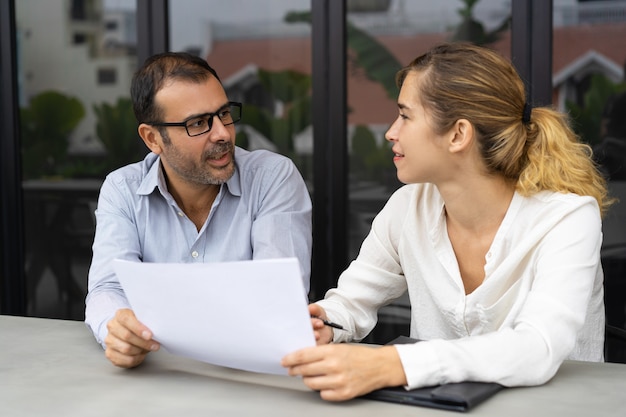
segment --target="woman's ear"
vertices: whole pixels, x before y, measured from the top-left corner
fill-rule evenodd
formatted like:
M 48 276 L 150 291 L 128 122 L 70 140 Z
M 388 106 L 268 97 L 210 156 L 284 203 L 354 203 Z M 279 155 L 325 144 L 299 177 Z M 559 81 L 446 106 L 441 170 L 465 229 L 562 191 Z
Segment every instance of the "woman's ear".
M 466 119 L 458 119 L 456 122 L 450 132 L 449 150 L 454 153 L 469 150 L 474 140 L 474 132 L 475 134 L 474 126 Z
M 160 135 L 157 130 L 157 129 L 150 125 L 143 123 L 139 125 L 138 130 L 139 135 L 146 145 L 153 153 L 158 154 L 162 153 L 162 149 L 157 137 L 160 137 Z

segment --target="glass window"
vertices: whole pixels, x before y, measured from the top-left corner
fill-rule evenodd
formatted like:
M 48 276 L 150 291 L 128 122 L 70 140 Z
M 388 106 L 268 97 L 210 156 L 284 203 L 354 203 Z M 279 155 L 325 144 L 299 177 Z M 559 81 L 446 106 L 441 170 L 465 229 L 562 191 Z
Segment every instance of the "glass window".
M 610 195 L 618 199 L 603 220 L 603 244 L 601 254 L 604 273 L 606 315 L 608 324 L 626 329 L 626 78 L 626 50 L 623 43 L 626 38 L 626 2 L 620 1 L 585 2 L 581 1 L 554 6 L 553 85 L 554 104 L 572 115 L 578 135 L 593 148 L 594 156 L 607 180 Z
M 106 84 L 111 85 L 115 85 L 117 80 L 117 73 L 115 68 L 101 68 L 97 70 L 97 77 L 99 85 L 104 85 Z
M 146 151 L 135 130 L 127 127 L 136 125 L 129 100 L 130 79 L 136 67 L 135 0 L 51 0 L 44 2 L 33 0 L 22 0 L 15 3 L 16 15 L 20 121 L 22 149 L 26 263 L 27 315 L 61 318 L 83 319 L 88 267 L 91 259 L 91 247 L 95 225 L 93 214 L 100 185 L 105 174 L 115 168 L 142 158 Z M 106 29 L 106 23 L 112 20 L 120 23 L 116 30 Z M 109 48 L 111 40 L 115 41 L 116 48 Z

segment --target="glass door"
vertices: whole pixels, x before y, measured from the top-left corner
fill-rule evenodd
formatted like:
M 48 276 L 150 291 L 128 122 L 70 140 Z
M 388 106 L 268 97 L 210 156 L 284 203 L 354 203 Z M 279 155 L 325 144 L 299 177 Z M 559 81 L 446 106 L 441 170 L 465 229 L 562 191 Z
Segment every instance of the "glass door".
M 626 3 L 622 1 L 607 1 L 597 2 L 581 0 L 573 4 L 554 5 L 554 59 L 553 92 L 554 104 L 572 115 L 579 136 L 593 148 L 594 157 L 608 182 L 609 194 L 617 199 L 603 220 L 603 244 L 601 253 L 604 273 L 606 318 L 607 324 L 626 329 L 626 73 L 626 51 L 624 47 L 626 36 Z
M 129 98 L 130 79 L 136 67 L 136 6 L 134 0 L 22 0 L 15 2 L 17 41 L 19 105 L 22 151 L 25 239 L 25 262 L 28 315 L 83 320 L 88 268 L 91 258 L 91 246 L 95 227 L 93 215 L 102 179 L 110 170 L 142 158 L 146 151 L 136 132 L 136 125 Z

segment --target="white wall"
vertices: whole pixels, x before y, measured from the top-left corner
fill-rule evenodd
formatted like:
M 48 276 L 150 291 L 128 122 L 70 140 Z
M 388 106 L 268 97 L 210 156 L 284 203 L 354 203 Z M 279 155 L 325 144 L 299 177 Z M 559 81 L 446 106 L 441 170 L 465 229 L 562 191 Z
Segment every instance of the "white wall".
M 103 102 L 114 103 L 120 97 L 128 97 L 131 76 L 136 67 L 136 57 L 121 56 L 117 57 L 90 56 L 87 44 L 73 45 L 72 40 L 73 32 L 69 12 L 69 0 L 21 0 L 16 3 L 16 23 L 19 40 L 18 51 L 21 106 L 27 104 L 29 98 L 45 90 L 54 90 L 79 99 L 85 107 L 86 115 L 70 138 L 70 151 L 83 153 L 100 152 L 103 148 L 95 133 L 96 121 L 92 106 Z M 97 76 L 99 68 L 116 68 L 118 82 L 114 85 L 98 85 Z M 102 23 L 93 27 L 96 32 L 103 29 Z

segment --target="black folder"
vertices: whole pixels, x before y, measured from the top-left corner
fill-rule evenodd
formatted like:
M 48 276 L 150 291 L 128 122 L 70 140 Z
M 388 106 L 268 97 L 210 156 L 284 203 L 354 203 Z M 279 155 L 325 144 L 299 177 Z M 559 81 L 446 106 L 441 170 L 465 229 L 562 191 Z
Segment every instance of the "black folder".
M 451 383 L 429 387 L 407 390 L 402 387 L 390 387 L 376 390 L 364 396 L 363 398 L 412 405 L 434 408 L 456 411 L 467 411 L 495 394 L 505 387 L 496 383 L 475 382 L 467 381 L 469 382 Z M 419 340 L 409 338 L 404 336 L 401 336 L 388 343 L 389 345 L 407 343 L 415 343 Z

